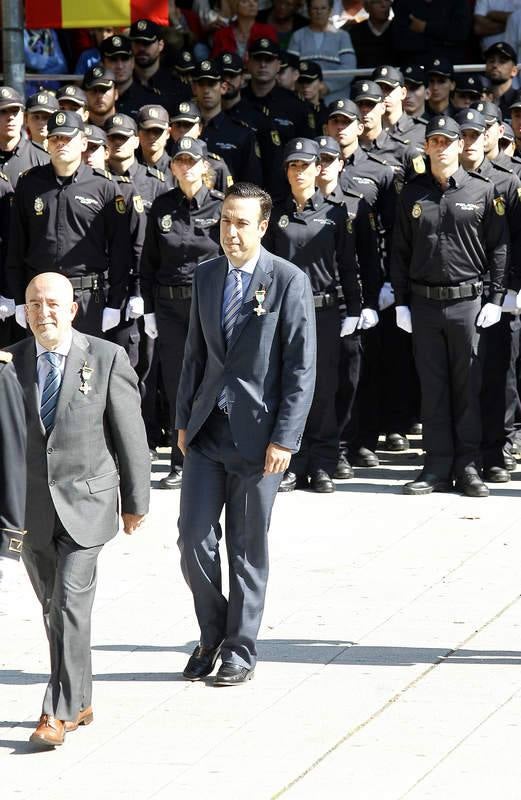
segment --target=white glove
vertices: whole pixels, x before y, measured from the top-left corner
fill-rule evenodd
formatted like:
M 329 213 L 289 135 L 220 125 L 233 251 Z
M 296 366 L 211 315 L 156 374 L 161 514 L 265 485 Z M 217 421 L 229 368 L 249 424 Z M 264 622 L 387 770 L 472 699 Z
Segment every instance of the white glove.
M 340 337 L 343 337 L 347 335 L 351 335 L 356 329 L 359 321 L 359 317 L 346 317 L 343 321 L 341 327 Z
M 155 313 L 145 313 L 144 316 L 144 328 L 146 335 L 152 339 L 157 338 L 158 332 Z
M 115 327 L 120 323 L 121 313 L 119 309 L 109 308 L 111 307 L 107 307 L 103 309 L 102 324 L 102 331 L 105 332 Z
M 144 301 L 142 297 L 135 296 L 131 296 L 127 304 L 125 318 L 127 322 L 130 319 L 136 319 L 140 317 L 144 314 Z
M 480 327 L 486 328 L 491 326 L 499 321 L 501 317 L 502 307 L 490 302 L 484 305 L 479 314 L 476 321 L 476 325 Z
M 378 313 L 374 310 L 369 308 L 363 308 L 357 326 L 358 329 L 366 330 L 371 328 L 377 325 L 379 321 Z
M 27 321 L 25 313 L 25 306 L 22 304 L 16 305 L 15 310 L 15 318 L 17 323 L 23 328 L 27 328 Z
M 396 306 L 396 323 L 398 327 L 408 333 L 412 333 L 412 324 L 411 313 L 409 307 L 405 306 Z
M 514 290 L 508 290 L 501 308 L 501 312 L 519 313 L 521 306 L 521 292 L 518 293 Z
M 3 321 L 7 318 L 11 316 L 15 313 L 15 300 L 0 295 L 0 320 Z
M 380 310 L 384 310 L 394 304 L 395 299 L 394 291 L 390 282 L 385 282 L 381 288 L 379 295 L 378 305 Z

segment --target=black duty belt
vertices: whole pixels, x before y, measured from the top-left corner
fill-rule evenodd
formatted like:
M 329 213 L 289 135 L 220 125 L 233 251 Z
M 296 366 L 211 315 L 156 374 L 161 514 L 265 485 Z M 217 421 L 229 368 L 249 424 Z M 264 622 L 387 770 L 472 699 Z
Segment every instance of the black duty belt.
M 483 282 L 476 282 L 471 284 L 463 284 L 456 286 L 428 286 L 411 282 L 411 289 L 412 293 L 428 299 L 443 301 L 468 298 L 477 298 L 483 294 Z
M 192 295 L 192 286 L 167 286 L 161 285 L 157 287 L 157 296 L 161 298 L 174 299 L 191 299 Z
M 319 293 L 314 295 L 314 304 L 315 310 L 318 310 L 336 306 L 338 302 L 338 299 L 336 295 L 327 293 Z
M 72 285 L 73 289 L 82 291 L 85 290 L 97 290 L 104 285 L 105 282 L 103 274 L 92 274 L 80 277 L 70 277 L 69 280 Z

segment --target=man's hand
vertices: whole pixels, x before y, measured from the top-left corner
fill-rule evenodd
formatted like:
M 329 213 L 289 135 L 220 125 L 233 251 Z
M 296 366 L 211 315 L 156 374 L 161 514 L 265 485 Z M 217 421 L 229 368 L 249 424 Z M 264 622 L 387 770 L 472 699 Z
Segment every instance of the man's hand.
M 291 451 L 276 444 L 270 443 L 267 448 L 264 469 L 264 475 L 283 473 L 288 469 L 292 454 Z
M 179 429 L 178 432 L 178 439 L 177 443 L 179 449 L 183 455 L 184 457 L 186 454 L 186 447 L 185 443 L 186 435 L 186 429 Z
M 125 534 L 132 534 L 137 528 L 141 526 L 144 520 L 145 515 L 134 514 L 128 513 L 123 512 L 121 516 L 123 521 L 124 529 Z
M 424 33 L 426 28 L 426 21 L 420 19 L 411 14 L 409 16 L 410 21 L 409 28 L 412 32 L 419 33 Z

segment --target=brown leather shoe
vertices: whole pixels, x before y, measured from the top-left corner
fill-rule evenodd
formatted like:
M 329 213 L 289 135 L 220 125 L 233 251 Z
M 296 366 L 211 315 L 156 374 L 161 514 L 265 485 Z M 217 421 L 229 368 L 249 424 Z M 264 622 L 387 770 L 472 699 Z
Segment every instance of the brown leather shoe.
M 65 729 L 64 722 L 57 719 L 52 715 L 42 714 L 38 726 L 31 736 L 29 741 L 40 746 L 51 747 L 61 746 L 64 742 L 65 734 Z
M 85 726 L 91 724 L 93 721 L 93 710 L 91 705 L 85 709 L 81 710 L 80 711 L 75 721 L 65 721 L 64 724 L 65 732 L 69 733 L 76 730 L 81 724 Z

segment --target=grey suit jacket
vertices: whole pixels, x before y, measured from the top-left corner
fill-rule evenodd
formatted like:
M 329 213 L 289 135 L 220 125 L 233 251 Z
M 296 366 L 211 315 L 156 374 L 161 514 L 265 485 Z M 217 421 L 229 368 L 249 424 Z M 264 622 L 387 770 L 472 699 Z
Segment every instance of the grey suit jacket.
M 295 452 L 299 449 L 314 390 L 316 351 L 315 313 L 312 292 L 308 278 L 299 268 L 261 248 L 261 252 L 227 349 L 221 326 L 222 300 L 227 270 L 227 258 L 220 257 L 198 265 L 194 275 L 191 314 L 177 399 L 176 428 L 187 429 L 187 445 L 191 442 L 215 407 L 222 388 L 226 385 L 230 411 L 230 425 L 234 440 L 242 456 L 253 463 L 263 462 L 267 443 L 274 442 Z M 258 306 L 254 293 L 261 285 L 266 289 L 265 314 L 258 316 L 253 310 Z
M 9 348 L 24 393 L 28 431 L 27 458 L 26 536 L 24 544 L 34 549 L 42 548 L 52 537 L 56 512 L 68 533 L 80 546 L 89 547 L 105 543 L 116 534 L 119 526 L 118 513 L 118 488 L 123 512 L 144 514 L 148 511 L 150 488 L 150 461 L 136 378 L 124 350 L 113 343 L 73 331 L 72 345 L 66 361 L 53 429 L 47 438 L 39 413 L 35 339 L 29 337 Z M 92 389 L 86 394 L 81 392 L 81 368 L 85 363 L 93 370 L 88 383 Z

